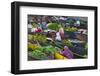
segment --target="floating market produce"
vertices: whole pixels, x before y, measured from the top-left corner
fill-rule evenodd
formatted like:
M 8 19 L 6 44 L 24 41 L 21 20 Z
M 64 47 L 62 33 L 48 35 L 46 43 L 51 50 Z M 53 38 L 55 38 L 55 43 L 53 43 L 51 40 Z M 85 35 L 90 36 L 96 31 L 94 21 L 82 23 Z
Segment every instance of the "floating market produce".
M 28 59 L 29 61 L 36 60 L 60 60 L 77 59 L 83 59 L 88 57 L 88 30 L 87 25 L 88 27 L 88 21 L 87 17 L 68 16 L 55 16 L 39 15 L 28 15 L 28 33 L 28 38 L 27 43 L 28 49 L 27 53 L 28 55 Z

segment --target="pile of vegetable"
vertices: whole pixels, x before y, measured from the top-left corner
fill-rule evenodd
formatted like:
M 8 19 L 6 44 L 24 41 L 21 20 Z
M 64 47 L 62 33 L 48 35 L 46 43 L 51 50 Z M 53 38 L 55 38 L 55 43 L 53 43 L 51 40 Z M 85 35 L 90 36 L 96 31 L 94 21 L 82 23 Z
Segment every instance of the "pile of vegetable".
M 65 30 L 65 31 L 70 32 L 77 32 L 79 30 L 75 27 L 67 27 Z

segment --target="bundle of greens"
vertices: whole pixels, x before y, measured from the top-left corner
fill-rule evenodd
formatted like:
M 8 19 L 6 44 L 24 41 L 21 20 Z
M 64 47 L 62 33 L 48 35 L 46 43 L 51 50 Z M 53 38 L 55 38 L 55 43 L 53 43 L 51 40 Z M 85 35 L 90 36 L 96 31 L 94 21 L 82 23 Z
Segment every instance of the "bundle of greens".
M 79 30 L 75 27 L 67 27 L 65 30 L 65 31 L 70 32 L 77 32 Z
M 63 44 L 69 47 L 73 47 L 73 45 L 70 40 L 63 40 Z
M 47 37 L 45 35 L 41 34 L 38 34 L 38 33 L 34 35 L 33 34 L 32 39 L 33 41 L 37 41 L 39 43 L 40 42 L 45 43 L 47 41 Z
M 49 23 L 48 26 L 49 29 L 57 31 L 60 30 L 58 29 L 62 27 L 60 24 L 56 23 Z
M 36 50 L 32 52 L 32 56 L 33 58 L 43 60 L 41 59 L 45 60 L 48 59 L 47 55 L 41 51 L 37 49 L 38 50 Z

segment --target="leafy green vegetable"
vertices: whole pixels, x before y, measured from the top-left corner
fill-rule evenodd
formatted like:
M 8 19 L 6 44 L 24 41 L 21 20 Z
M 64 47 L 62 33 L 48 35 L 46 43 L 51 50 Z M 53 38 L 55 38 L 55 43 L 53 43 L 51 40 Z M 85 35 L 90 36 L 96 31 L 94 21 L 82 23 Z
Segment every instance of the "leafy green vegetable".
M 33 34 L 32 40 L 45 43 L 47 41 L 47 37 L 45 35 L 41 34 L 35 34 L 34 36 Z
M 66 46 L 73 47 L 73 45 L 70 40 L 63 40 L 63 42 Z
M 57 31 L 59 30 L 60 27 L 61 29 L 61 25 L 57 23 L 49 23 L 48 26 L 49 29 Z
M 38 59 L 43 60 L 41 59 L 45 60 L 43 59 L 48 59 L 47 55 L 39 50 L 36 50 L 32 52 L 32 57 L 36 58 L 34 59 Z
M 43 48 L 43 52 L 49 55 L 50 55 L 54 54 L 57 50 L 55 47 L 51 46 L 47 46 Z
M 66 31 L 71 32 L 77 32 L 79 30 L 75 27 L 68 27 L 64 30 Z

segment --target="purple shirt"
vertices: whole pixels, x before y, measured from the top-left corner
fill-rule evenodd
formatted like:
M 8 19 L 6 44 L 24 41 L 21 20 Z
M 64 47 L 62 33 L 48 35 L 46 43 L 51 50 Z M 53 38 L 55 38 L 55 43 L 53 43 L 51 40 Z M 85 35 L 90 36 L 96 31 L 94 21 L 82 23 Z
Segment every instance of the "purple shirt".
M 73 57 L 73 53 L 69 50 L 66 50 L 62 51 L 62 54 L 69 59 L 72 59 Z

